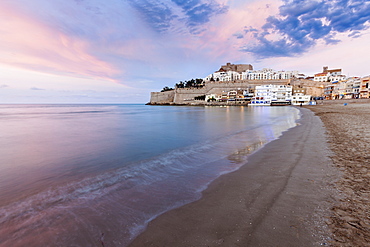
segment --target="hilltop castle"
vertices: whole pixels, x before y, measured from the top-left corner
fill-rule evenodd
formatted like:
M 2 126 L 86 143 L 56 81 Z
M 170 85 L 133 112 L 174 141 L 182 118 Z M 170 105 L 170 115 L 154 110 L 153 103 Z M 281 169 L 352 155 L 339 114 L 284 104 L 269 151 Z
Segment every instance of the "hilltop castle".
M 226 65 L 222 65 L 220 69 L 217 71 L 220 72 L 234 71 L 240 73 L 241 73 L 248 70 L 253 70 L 253 66 L 250 64 L 235 64 L 227 63 Z

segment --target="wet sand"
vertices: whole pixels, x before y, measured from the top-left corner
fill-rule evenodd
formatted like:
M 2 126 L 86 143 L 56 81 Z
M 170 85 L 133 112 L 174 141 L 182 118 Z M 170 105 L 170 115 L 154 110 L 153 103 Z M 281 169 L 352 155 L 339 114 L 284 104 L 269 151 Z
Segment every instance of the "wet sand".
M 334 185 L 338 193 L 335 194 L 335 202 L 330 211 L 331 216 L 328 221 L 333 240 L 331 246 L 370 246 L 370 99 L 364 100 L 346 100 L 324 101 L 323 104 L 316 107 L 313 106 L 307 107 L 315 112 L 322 120 L 329 134 L 329 141 L 330 147 L 334 152 L 331 156 L 333 162 L 337 170 L 341 171 L 342 175 L 340 179 Z
M 247 163 L 235 172 L 224 175 L 210 184 L 200 200 L 168 212 L 160 216 L 149 223 L 147 230 L 140 235 L 131 243 L 130 247 L 139 246 L 233 246 L 312 246 L 329 245 L 334 241 L 331 237 L 331 231 L 327 224 L 330 219 L 330 213 L 336 200 L 332 195 L 337 194 L 334 184 L 339 176 L 329 156 L 334 156 L 328 148 L 327 139 L 323 125 L 319 117 L 309 110 L 304 108 L 300 108 L 303 114 L 299 125 L 286 132 L 278 139 L 268 144 L 249 158 Z

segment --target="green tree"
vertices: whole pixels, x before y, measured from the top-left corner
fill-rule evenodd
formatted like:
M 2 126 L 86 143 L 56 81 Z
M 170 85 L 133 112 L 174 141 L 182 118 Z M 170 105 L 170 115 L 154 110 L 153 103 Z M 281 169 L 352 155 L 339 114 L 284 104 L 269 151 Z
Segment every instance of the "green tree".
M 173 88 L 168 88 L 170 87 L 166 86 L 160 91 L 162 92 L 174 90 Z

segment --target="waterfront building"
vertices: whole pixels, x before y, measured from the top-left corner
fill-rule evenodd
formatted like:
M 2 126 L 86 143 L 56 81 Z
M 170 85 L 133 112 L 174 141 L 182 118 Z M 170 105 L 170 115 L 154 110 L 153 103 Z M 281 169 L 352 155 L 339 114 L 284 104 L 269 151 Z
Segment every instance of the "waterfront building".
M 254 95 L 254 89 L 249 88 L 249 89 L 244 91 L 243 94 L 246 101 L 250 102 L 252 99 Z
M 291 103 L 292 97 L 292 86 L 288 85 L 273 85 L 269 84 L 271 85 L 266 85 L 256 86 L 255 89 L 254 96 L 251 101 L 249 105 L 254 106 L 262 106 L 271 105 L 271 103 L 281 102 L 284 103 Z
M 339 89 L 339 99 L 348 99 L 352 98 L 352 86 L 351 81 L 347 79 L 340 82 Z
M 224 91 L 220 94 L 222 95 L 219 97 L 219 101 L 222 102 L 226 102 L 228 99 L 228 92 Z
M 356 99 L 360 98 L 360 93 L 361 79 L 358 77 L 354 77 L 353 86 L 353 98 Z
M 292 96 L 292 105 L 310 105 L 311 97 L 311 95 L 306 95 L 302 93 L 297 93 Z
M 348 81 L 346 80 L 342 80 L 338 82 L 337 91 L 338 96 L 337 99 L 344 99 L 345 93 L 346 95 L 347 83 Z
M 333 87 L 334 85 L 332 95 L 332 99 L 339 99 L 341 98 L 340 95 L 341 81 L 344 81 L 343 80 L 339 81 L 336 81 L 332 82 Z
M 233 90 L 227 91 L 223 91 L 219 94 L 214 94 L 216 93 L 210 94 L 206 94 L 205 97 L 205 101 L 208 102 L 231 102 L 229 101 L 238 102 L 243 102 L 247 101 L 249 102 L 253 96 L 253 90 L 249 88 L 245 89 L 239 89 L 241 88 Z
M 366 76 L 366 77 L 361 78 L 360 87 L 360 98 L 370 98 L 370 76 Z
M 324 96 L 326 100 L 330 100 L 334 99 L 331 97 L 333 97 L 334 85 L 330 84 L 331 85 L 327 85 L 324 89 Z
M 347 84 L 347 80 L 344 80 L 340 81 L 335 81 L 330 84 L 326 85 L 324 89 L 324 95 L 325 99 L 329 100 L 340 99 L 344 97 L 346 90 L 348 86 Z
M 342 82 L 345 82 L 345 90 L 344 94 L 343 99 L 356 99 L 360 97 L 360 89 L 361 79 L 358 77 L 351 77 L 346 80 Z

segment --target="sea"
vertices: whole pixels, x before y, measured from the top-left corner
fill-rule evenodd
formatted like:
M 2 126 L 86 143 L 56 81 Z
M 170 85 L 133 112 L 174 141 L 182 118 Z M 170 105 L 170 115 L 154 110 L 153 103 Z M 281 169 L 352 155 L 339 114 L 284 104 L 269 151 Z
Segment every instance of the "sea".
M 295 126 L 300 118 L 300 113 L 297 108 L 288 106 L 264 107 L 231 106 L 227 107 L 167 106 L 152 106 L 136 104 L 108 105 L 62 105 L 0 105 L 0 246 L 126 246 L 139 234 L 144 230 L 149 222 L 165 212 L 200 199 L 207 186 L 221 175 L 235 171 L 243 165 L 248 165 L 248 157 L 268 143 L 280 137 L 282 133 Z

